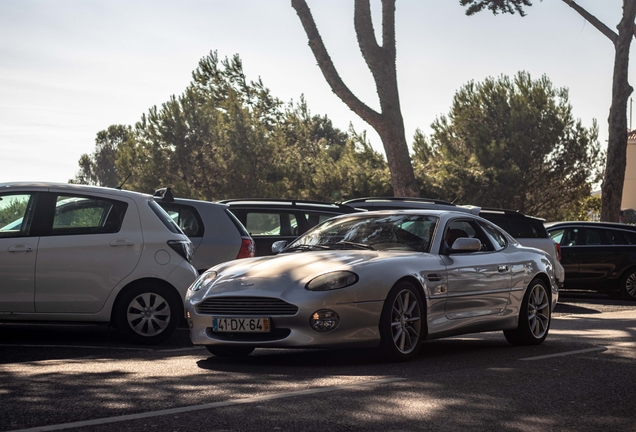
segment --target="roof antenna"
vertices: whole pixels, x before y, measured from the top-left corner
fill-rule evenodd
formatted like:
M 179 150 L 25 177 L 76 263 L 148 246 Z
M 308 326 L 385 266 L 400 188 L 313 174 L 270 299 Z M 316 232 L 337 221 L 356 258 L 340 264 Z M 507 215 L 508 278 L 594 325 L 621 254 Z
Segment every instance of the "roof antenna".
M 115 187 L 115 189 L 120 190 L 121 190 L 124 185 L 130 177 L 133 174 L 131 173 L 130 173 L 119 186 Z

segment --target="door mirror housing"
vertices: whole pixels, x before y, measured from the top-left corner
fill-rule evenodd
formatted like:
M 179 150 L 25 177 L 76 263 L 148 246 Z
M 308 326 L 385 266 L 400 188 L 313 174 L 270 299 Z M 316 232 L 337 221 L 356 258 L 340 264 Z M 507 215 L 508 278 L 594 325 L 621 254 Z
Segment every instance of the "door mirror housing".
M 459 252 L 475 252 L 481 250 L 481 241 L 476 238 L 457 238 L 451 248 L 450 253 Z
M 271 249 L 274 254 L 278 254 L 279 253 L 287 246 L 288 242 L 285 240 L 281 240 L 273 243 Z

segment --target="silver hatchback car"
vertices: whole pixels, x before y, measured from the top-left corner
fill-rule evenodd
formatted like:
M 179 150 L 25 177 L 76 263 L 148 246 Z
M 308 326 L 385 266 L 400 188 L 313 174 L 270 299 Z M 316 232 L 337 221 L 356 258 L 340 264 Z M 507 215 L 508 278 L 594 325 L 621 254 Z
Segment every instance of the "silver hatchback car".
M 132 342 L 147 344 L 159 343 L 168 338 L 183 317 L 183 299 L 187 288 L 198 275 L 191 263 L 192 243 L 150 195 L 107 188 L 55 183 L 0 183 L 0 319 L 4 322 L 40 321 L 112 323 Z

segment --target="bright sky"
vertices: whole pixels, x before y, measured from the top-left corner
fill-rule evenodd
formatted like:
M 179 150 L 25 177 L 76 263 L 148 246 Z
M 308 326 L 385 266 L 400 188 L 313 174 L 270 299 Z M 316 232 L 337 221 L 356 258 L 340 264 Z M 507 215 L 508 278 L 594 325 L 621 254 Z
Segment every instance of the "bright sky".
M 313 114 L 327 115 L 338 128 L 346 130 L 351 122 L 357 131 L 366 130 L 373 147 L 383 151 L 378 136 L 331 92 L 314 60 L 299 19 L 287 0 L 0 0 L 0 181 L 67 181 L 76 175 L 81 154 L 94 152 L 96 133 L 114 124 L 134 125 L 148 109 L 184 92 L 200 59 L 215 49 L 221 58 L 240 54 L 248 80 L 262 79 L 273 95 L 287 102 L 304 96 Z M 556 87 L 568 87 L 574 114 L 588 128 L 596 118 L 600 127 L 600 142 L 606 144 L 614 50 L 610 41 L 560 0 L 535 0 L 526 17 L 483 13 L 467 18 L 458 0 L 397 0 L 396 15 L 398 83 L 408 143 L 418 127 L 427 135 L 436 116 L 448 112 L 456 90 L 471 80 L 480 81 L 489 76 L 512 75 L 524 69 L 537 79 L 545 73 Z M 374 108 L 379 106 L 372 78 L 359 52 L 353 26 L 353 0 L 307 0 L 319 29 L 341 76 L 356 96 Z M 622 0 L 581 0 L 577 1 L 614 30 L 620 19 Z M 380 1 L 372 0 L 376 31 L 381 30 Z

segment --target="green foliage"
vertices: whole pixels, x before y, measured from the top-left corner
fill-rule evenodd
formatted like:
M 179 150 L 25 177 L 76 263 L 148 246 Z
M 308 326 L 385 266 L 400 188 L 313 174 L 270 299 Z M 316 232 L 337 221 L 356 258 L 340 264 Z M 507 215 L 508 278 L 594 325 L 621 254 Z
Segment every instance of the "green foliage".
M 118 149 L 124 145 L 128 140 L 132 138 L 132 132 L 130 126 L 118 125 L 112 125 L 106 130 L 98 132 L 95 142 L 96 143 L 95 150 L 92 155 L 82 154 L 79 161 L 80 169 L 75 178 L 68 182 L 72 183 L 94 185 L 110 187 L 114 187 L 119 185 L 124 180 L 120 178 L 116 165 L 116 162 Z
M 569 208 L 563 215 L 561 220 L 572 221 L 596 221 L 600 220 L 601 206 L 601 196 L 586 196 L 575 205 Z
M 130 135 L 113 145 L 114 165 L 120 181 L 130 176 L 126 188 L 147 192 L 168 186 L 172 188 L 176 196 L 210 200 L 230 198 L 270 197 L 326 200 L 331 201 L 359 196 L 390 193 L 390 178 L 384 157 L 372 149 L 363 135 L 338 130 L 327 117 L 312 115 L 302 97 L 299 103 L 284 104 L 272 95 L 261 81 L 249 82 L 244 74 L 239 56 L 220 61 L 214 52 L 201 60 L 193 75 L 193 80 L 180 97 L 172 97 L 160 107 L 152 107 L 130 131 Z M 112 165 L 110 159 L 97 157 L 103 148 L 98 146 L 93 156 L 83 155 L 80 164 L 81 170 L 76 181 L 92 184 L 94 172 L 106 171 Z
M 503 76 L 498 79 L 490 78 L 479 84 L 471 82 L 461 88 L 454 97 L 450 113 L 435 120 L 430 141 L 420 133 L 415 136 L 413 157 L 416 173 L 423 182 L 423 195 L 490 207 L 508 208 L 552 220 L 561 219 L 590 194 L 592 184 L 600 180 L 600 171 L 604 161 L 597 139 L 597 126 L 587 129 L 574 119 L 569 105 L 567 88 L 555 89 L 546 76 L 533 81 L 528 73 L 520 72 L 513 79 Z
M 515 14 L 515 12 L 519 13 L 522 17 L 526 15 L 523 9 L 524 6 L 528 7 L 532 6 L 531 0 L 460 0 L 460 6 L 467 6 L 466 15 L 473 15 L 485 9 L 492 10 L 493 14 L 504 13 Z

